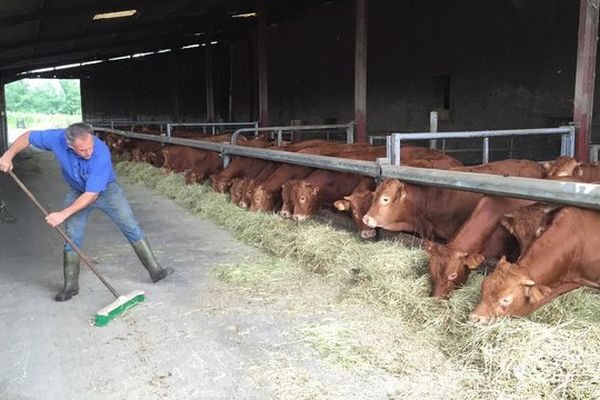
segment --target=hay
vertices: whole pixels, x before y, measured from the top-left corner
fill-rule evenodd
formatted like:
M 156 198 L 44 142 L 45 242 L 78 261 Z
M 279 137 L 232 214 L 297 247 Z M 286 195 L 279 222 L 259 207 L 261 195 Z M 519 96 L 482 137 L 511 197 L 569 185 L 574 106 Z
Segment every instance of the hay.
M 388 242 L 364 243 L 353 233 L 337 231 L 330 226 L 309 222 L 298 224 L 267 213 L 251 213 L 230 204 L 223 195 L 212 192 L 208 187 L 199 185 L 185 186 L 182 176 L 163 172 L 147 164 L 122 162 L 117 167 L 118 172 L 137 182 L 144 183 L 231 231 L 241 241 L 257 247 L 273 257 L 292 262 L 307 271 L 321 274 L 336 281 L 347 289 L 348 296 L 399 316 L 403 324 L 402 332 L 415 332 L 416 338 L 404 337 L 395 344 L 405 352 L 412 351 L 411 339 L 421 344 L 415 346 L 423 360 L 428 353 L 443 361 L 431 364 L 428 360 L 416 368 L 404 367 L 406 358 L 396 356 L 391 363 L 370 347 L 359 347 L 346 327 L 328 328 L 316 326 L 307 328 L 305 334 L 313 339 L 314 346 L 341 364 L 363 368 L 366 364 L 386 369 L 402 377 L 410 376 L 406 386 L 396 394 L 397 398 L 436 398 L 434 386 L 445 392 L 443 398 L 494 399 L 498 398 L 591 399 L 600 398 L 600 299 L 596 291 L 580 289 L 563 296 L 525 319 L 500 321 L 490 325 L 474 325 L 467 321 L 468 313 L 478 301 L 481 276 L 474 273 L 463 288 L 456 291 L 446 303 L 429 298 L 430 283 L 427 274 L 425 252 Z M 245 275 L 236 276 L 232 265 L 226 274 L 221 270 L 222 278 L 236 282 L 255 282 L 262 278 L 287 276 L 269 259 L 254 262 Z M 408 387 L 414 395 L 409 397 Z

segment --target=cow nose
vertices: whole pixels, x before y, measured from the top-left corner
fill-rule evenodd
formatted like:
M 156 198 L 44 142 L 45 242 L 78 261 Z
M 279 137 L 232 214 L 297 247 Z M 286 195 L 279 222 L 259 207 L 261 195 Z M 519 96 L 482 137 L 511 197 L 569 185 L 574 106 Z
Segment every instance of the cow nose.
M 248 204 L 244 201 L 241 201 L 239 204 L 240 207 L 245 209 L 248 208 Z
M 282 218 L 286 219 L 291 217 L 290 212 L 286 210 L 281 210 L 280 213 L 279 213 Z
M 471 313 L 469 317 L 470 321 L 474 323 L 484 323 L 488 321 L 487 317 L 483 316 L 484 315 L 479 315 L 475 313 Z
M 368 226 L 370 228 L 374 228 L 377 226 L 376 223 L 373 218 L 372 219 L 369 215 L 365 215 L 362 220 L 364 224 Z
M 360 234 L 361 238 L 366 239 L 372 239 L 376 236 L 376 232 L 375 229 L 367 229 L 360 232 Z

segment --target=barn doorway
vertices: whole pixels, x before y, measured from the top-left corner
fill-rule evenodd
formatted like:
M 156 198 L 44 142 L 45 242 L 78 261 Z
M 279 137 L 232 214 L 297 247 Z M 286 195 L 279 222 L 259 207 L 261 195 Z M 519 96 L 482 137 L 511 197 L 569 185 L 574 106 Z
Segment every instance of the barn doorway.
M 27 130 L 38 129 L 65 128 L 72 123 L 82 121 L 80 81 L 76 79 L 24 79 L 4 85 L 5 94 L 8 144 L 12 143 L 17 137 Z

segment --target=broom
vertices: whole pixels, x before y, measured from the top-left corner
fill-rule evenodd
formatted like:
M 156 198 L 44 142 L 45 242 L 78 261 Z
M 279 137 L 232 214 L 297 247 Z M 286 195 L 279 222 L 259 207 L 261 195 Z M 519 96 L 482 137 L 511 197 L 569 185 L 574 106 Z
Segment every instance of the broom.
M 131 292 L 125 295 L 121 296 L 105 279 L 94 267 L 91 261 L 87 257 L 63 231 L 58 225 L 55 229 L 60 235 L 72 248 L 79 256 L 82 261 L 88 266 L 109 291 L 113 294 L 116 299 L 114 302 L 98 311 L 95 316 L 95 326 L 105 326 L 108 322 L 124 312 L 128 309 L 145 300 L 144 292 L 140 290 Z M 12 171 L 7 172 L 14 180 L 17 184 L 46 217 L 48 213 L 43 206 L 39 203 L 35 197 Z

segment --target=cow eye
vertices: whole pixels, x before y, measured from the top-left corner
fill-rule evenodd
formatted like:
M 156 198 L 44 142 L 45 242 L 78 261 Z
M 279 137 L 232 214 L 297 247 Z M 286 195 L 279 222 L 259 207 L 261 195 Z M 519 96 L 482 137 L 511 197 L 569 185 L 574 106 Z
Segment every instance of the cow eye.
M 448 280 L 451 281 L 455 280 L 457 277 L 457 272 L 454 272 L 448 275 Z
M 386 196 L 384 196 L 381 198 L 381 202 L 384 203 L 384 204 L 389 202 L 390 198 Z
M 302 196 L 301 198 L 300 196 L 300 201 L 303 202 L 307 201 L 306 200 L 306 197 Z
M 509 295 L 501 299 L 499 303 L 502 308 L 503 306 L 503 308 L 511 304 L 513 299 L 512 300 L 512 296 Z

